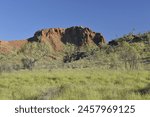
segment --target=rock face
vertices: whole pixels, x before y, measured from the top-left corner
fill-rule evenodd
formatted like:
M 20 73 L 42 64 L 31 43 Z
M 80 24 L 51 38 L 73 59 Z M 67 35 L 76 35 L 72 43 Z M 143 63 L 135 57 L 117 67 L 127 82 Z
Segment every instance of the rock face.
M 3 52 L 5 53 L 6 52 L 10 49 L 8 45 L 8 42 L 6 41 L 0 41 L 0 52 L 4 53 Z
M 52 28 L 48 29 L 45 29 L 38 31 L 34 34 L 34 37 L 30 40 L 27 41 L 34 41 L 41 42 L 50 43 L 50 44 L 53 48 L 53 49 L 58 51 L 63 49 L 63 42 L 61 40 L 63 37 L 65 30 L 66 29 L 60 28 Z
M 20 49 L 21 47 L 27 43 L 29 42 L 26 40 L 17 40 L 15 41 L 0 41 L 0 53 L 6 53 L 11 52 L 11 51 Z
M 78 26 L 74 27 L 73 27 L 66 29 L 64 34 L 62 38 L 62 41 L 64 44 L 69 43 L 74 44 L 78 46 L 81 46 L 85 44 L 94 44 L 99 45 L 101 43 L 105 43 L 105 39 L 103 37 L 100 33 L 96 33 L 91 30 L 88 28 L 84 28 L 80 26 L 81 27 L 76 27 Z
M 100 33 L 96 33 L 91 30 L 88 28 L 84 28 L 80 26 L 74 26 L 76 27 L 71 27 L 66 29 L 62 28 L 53 28 L 41 30 L 36 32 L 34 35 L 33 39 L 30 41 L 32 41 L 49 42 L 53 47 L 56 50 L 61 50 L 63 49 L 63 45 L 68 43 L 73 44 L 77 46 L 81 46 L 85 44 L 89 44 L 87 45 L 93 44 L 99 46 L 99 44 L 103 43 L 107 43 L 106 42 L 104 38 Z
M 15 41 L 3 42 L 5 41 L 0 41 L 0 51 L 5 48 L 4 47 L 6 48 L 6 51 L 8 46 L 10 51 L 11 47 L 12 48 L 18 49 L 22 47 L 25 44 L 29 42 L 41 42 L 48 43 L 52 46 L 54 50 L 59 51 L 63 50 L 64 45 L 68 43 L 73 44 L 77 46 L 81 46 L 86 44 L 88 45 L 92 45 L 99 46 L 101 44 L 106 43 L 105 39 L 104 38 L 101 34 L 102 33 L 96 33 L 94 32 L 90 29 L 86 27 L 78 26 L 74 26 L 76 27 L 64 28 L 55 28 L 43 29 L 36 32 L 35 33 L 33 37 L 26 40 Z

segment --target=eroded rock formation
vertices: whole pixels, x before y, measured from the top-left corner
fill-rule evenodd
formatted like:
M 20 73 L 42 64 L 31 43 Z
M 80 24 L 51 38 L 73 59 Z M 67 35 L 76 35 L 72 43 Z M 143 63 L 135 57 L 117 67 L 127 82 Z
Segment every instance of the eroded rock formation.
M 0 51 L 9 51 L 13 49 L 18 49 L 22 47 L 25 44 L 29 42 L 41 42 L 48 43 L 52 46 L 54 50 L 59 51 L 63 50 L 64 45 L 68 43 L 73 44 L 77 46 L 81 46 L 85 44 L 98 46 L 103 43 L 107 43 L 106 42 L 103 36 L 99 33 L 94 32 L 90 29 L 86 27 L 78 26 L 74 26 L 76 27 L 64 28 L 55 28 L 43 29 L 36 32 L 35 33 L 33 37 L 25 40 L 13 41 L 0 41 Z

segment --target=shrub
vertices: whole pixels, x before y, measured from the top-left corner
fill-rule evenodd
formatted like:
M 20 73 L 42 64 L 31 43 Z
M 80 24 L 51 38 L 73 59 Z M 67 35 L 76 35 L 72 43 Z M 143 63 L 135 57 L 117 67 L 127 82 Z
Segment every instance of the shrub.
M 123 60 L 123 61 L 125 65 L 125 69 L 129 69 L 127 68 L 134 69 L 138 69 L 138 64 L 140 56 L 138 52 L 135 48 L 131 46 L 126 42 L 122 42 L 121 46 L 120 44 L 120 49 L 119 56 L 120 54 L 120 59 Z
M 20 53 L 23 53 L 24 56 L 21 60 L 24 67 L 26 69 L 32 70 L 32 69 L 34 66 L 36 62 L 40 60 L 46 56 L 51 56 L 49 55 L 53 52 L 52 51 L 50 47 L 51 46 L 45 43 L 33 42 L 31 43 L 26 44 L 22 49 L 21 47 Z
M 1 64 L 0 67 L 0 73 L 5 72 L 11 72 L 13 70 L 11 66 L 9 65 Z
M 24 58 L 23 57 L 22 62 L 24 69 L 27 69 L 32 70 L 35 64 L 36 60 L 37 59 L 29 58 Z

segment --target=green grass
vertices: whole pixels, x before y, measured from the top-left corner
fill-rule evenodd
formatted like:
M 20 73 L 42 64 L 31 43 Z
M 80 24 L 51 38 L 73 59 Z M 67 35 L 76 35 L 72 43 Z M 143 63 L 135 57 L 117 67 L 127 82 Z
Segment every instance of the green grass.
M 86 100 L 90 99 L 92 100 L 96 99 L 97 100 L 118 99 L 122 100 L 131 99 L 150 99 L 150 73 L 147 71 L 129 71 L 101 70 L 97 68 L 85 68 L 83 69 L 55 69 L 50 71 L 46 70 L 38 70 L 28 71 L 28 70 L 9 73 L 4 73 L 0 74 L 0 99 L 19 99 L 23 99 L 27 100 L 28 99 L 32 100 L 37 99 L 51 99 L 76 100 L 80 100 L 84 99 Z

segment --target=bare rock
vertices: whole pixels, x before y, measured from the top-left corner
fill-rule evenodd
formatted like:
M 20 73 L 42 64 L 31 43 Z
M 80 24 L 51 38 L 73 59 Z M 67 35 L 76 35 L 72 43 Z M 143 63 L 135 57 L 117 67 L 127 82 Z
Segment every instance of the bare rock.
M 62 51 L 64 46 L 68 43 L 73 44 L 77 46 L 88 45 L 93 45 L 98 46 L 103 43 L 107 43 L 106 42 L 104 38 L 101 34 L 102 33 L 96 33 L 94 32 L 90 29 L 86 27 L 78 26 L 73 26 L 75 27 L 65 28 L 55 28 L 43 29 L 36 32 L 35 32 L 34 36 L 30 38 L 25 40 L 9 41 L 0 41 L 0 52 L 7 52 L 11 51 L 15 49 L 19 49 L 24 45 L 27 43 L 32 42 L 42 42 L 50 44 L 55 51 Z

